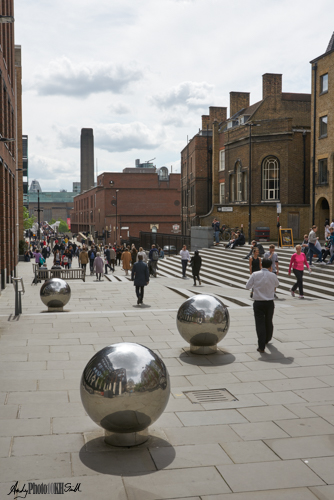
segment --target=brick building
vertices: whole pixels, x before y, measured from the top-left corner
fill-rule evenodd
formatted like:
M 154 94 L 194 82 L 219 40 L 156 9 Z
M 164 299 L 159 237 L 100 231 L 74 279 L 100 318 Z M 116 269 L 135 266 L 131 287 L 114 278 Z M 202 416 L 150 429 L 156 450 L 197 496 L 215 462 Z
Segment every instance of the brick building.
M 326 218 L 330 219 L 334 218 L 334 128 L 333 124 L 334 118 L 334 90 L 333 86 L 334 78 L 334 32 L 325 53 L 311 61 L 312 67 L 312 110 L 311 159 L 311 191 L 312 221 L 322 229 Z M 321 230 L 320 236 L 323 237 Z
M 256 227 L 270 227 L 271 240 L 277 238 L 277 203 L 281 204 L 280 224 L 284 227 L 292 227 L 295 238 L 300 238 L 309 228 L 310 190 L 309 183 L 311 100 L 310 94 L 282 93 L 282 74 L 264 74 L 262 100 L 250 106 L 249 92 L 230 92 L 230 117 L 222 122 L 214 120 L 212 126 L 212 195 L 210 211 L 208 215 L 200 218 L 201 225 L 210 225 L 214 216 L 231 227 L 243 226 L 246 237 L 248 235 L 249 209 L 249 194 L 251 194 L 251 238 L 255 236 Z M 249 183 L 249 165 L 251 165 L 251 187 Z
M 97 230 L 100 235 L 104 231 L 111 231 L 111 236 L 107 242 L 120 242 L 129 236 L 138 237 L 141 231 L 151 231 L 156 228 L 158 233 L 173 233 L 173 225 L 180 225 L 181 219 L 181 211 L 180 174 L 170 174 L 165 166 L 157 170 L 153 168 L 127 168 L 120 172 L 106 172 L 98 176 L 97 186 L 79 195 L 74 198 L 74 208 L 71 218 L 72 233 L 87 231 L 93 234 Z
M 15 273 L 15 268 L 18 261 L 18 240 L 24 236 L 20 234 L 23 223 L 22 216 L 19 220 L 19 214 L 22 209 L 22 170 L 16 170 L 22 167 L 22 149 L 17 140 L 17 131 L 22 128 L 21 85 L 21 63 L 20 50 L 18 46 L 15 54 L 13 17 L 14 11 L 13 0 L 2 1 L 2 16 L 8 16 L 0 20 L 0 49 L 1 53 L 0 62 L 0 148 L 0 265 L 1 281 L 0 288 L 3 289 Z M 3 24 L 4 20 L 9 21 Z
M 202 115 L 202 127 L 196 135 L 189 141 L 187 145 L 181 152 L 181 168 L 182 216 L 182 234 L 189 234 L 191 225 L 198 224 L 199 216 L 203 216 L 209 212 L 211 207 L 212 189 L 212 126 L 215 119 L 219 122 L 226 122 L 227 109 L 218 107 L 209 107 L 209 115 Z

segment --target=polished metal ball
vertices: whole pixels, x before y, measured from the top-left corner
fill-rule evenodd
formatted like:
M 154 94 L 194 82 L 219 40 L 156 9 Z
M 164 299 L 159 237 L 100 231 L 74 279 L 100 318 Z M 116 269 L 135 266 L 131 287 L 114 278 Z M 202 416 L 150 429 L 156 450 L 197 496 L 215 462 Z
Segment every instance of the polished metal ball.
M 56 308 L 62 308 L 69 302 L 71 295 L 71 291 L 70 287 L 67 282 L 59 278 L 53 278 L 46 281 L 41 287 L 40 292 L 40 296 L 42 301 L 49 309 Z
M 228 331 L 230 322 L 228 309 L 221 300 L 212 295 L 200 294 L 187 299 L 180 307 L 177 314 L 177 327 L 180 334 L 190 345 L 190 351 L 199 354 L 209 354 L 217 351 L 217 345 L 226 335 Z
M 151 350 L 139 344 L 123 342 L 111 345 L 104 348 L 94 355 L 87 364 L 82 375 L 80 385 L 81 400 L 87 413 L 95 423 L 106 430 L 106 443 L 118 446 L 130 446 L 144 442 L 147 438 L 147 428 L 159 418 L 167 405 L 170 393 L 170 384 L 168 371 L 162 360 Z

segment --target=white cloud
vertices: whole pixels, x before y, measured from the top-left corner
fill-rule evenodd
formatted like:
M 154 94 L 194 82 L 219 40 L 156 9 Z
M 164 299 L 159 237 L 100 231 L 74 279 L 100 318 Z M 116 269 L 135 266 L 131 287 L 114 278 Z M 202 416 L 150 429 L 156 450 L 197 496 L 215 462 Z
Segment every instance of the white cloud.
M 209 84 L 206 82 L 195 82 L 185 81 L 165 91 L 159 93 L 152 96 L 151 101 L 158 107 L 162 109 L 166 109 L 180 106 L 184 106 L 190 109 L 194 109 L 206 107 L 210 104 L 210 98 L 214 88 L 214 85 Z
M 30 179 L 38 179 L 41 185 L 42 191 L 56 191 L 62 189 L 72 190 L 72 186 L 71 182 L 77 178 L 79 178 L 79 163 L 77 166 L 73 163 L 38 155 L 33 155 L 29 157 L 29 175 Z
M 80 63 L 73 63 L 68 57 L 62 57 L 49 63 L 48 67 L 41 73 L 35 76 L 35 82 L 33 86 L 37 91 L 39 95 L 47 96 L 54 95 L 62 95 L 79 98 L 88 96 L 92 94 L 104 92 L 112 92 L 118 94 L 124 92 L 128 85 L 142 78 L 142 72 L 136 68 L 129 65 L 124 65 L 100 62 Z
M 126 124 L 115 123 L 104 126 L 99 126 L 94 128 L 94 144 L 95 148 L 102 149 L 112 153 L 117 152 L 123 152 L 135 150 L 148 150 L 156 148 L 160 146 L 164 140 L 165 136 L 163 129 L 151 129 L 141 122 L 134 122 Z M 69 127 L 66 129 L 58 130 L 58 136 L 62 148 L 78 148 L 80 145 L 80 130 L 75 127 Z
M 119 115 L 127 114 L 131 113 L 132 109 L 128 104 L 121 102 L 116 102 L 118 103 L 111 104 L 109 107 L 110 112 Z

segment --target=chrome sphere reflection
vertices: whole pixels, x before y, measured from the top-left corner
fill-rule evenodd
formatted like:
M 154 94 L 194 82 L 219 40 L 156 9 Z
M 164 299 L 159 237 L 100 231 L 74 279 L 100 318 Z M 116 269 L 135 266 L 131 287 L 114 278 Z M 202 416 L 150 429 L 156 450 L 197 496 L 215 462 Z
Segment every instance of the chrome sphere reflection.
M 168 402 L 170 391 L 170 384 L 168 371 L 162 360 L 152 351 L 144 346 L 133 343 L 118 343 L 106 347 L 93 356 L 87 364 L 81 377 L 80 390 L 82 403 L 87 413 L 95 423 L 106 430 L 106 443 L 118 446 L 130 446 L 144 442 L 147 438 L 147 427 L 157 420 L 163 412 Z
M 199 354 L 209 354 L 217 351 L 217 343 L 221 341 L 226 335 L 228 331 L 230 322 L 228 309 L 220 299 L 210 295 L 200 294 L 187 299 L 181 306 L 178 311 L 177 318 L 177 327 L 180 334 L 190 345 L 190 351 Z
M 59 278 L 53 278 L 46 281 L 41 287 L 40 292 L 40 296 L 43 303 L 50 309 L 48 310 L 57 309 L 63 310 L 61 309 L 69 302 L 71 295 L 71 291 L 70 287 L 67 282 Z

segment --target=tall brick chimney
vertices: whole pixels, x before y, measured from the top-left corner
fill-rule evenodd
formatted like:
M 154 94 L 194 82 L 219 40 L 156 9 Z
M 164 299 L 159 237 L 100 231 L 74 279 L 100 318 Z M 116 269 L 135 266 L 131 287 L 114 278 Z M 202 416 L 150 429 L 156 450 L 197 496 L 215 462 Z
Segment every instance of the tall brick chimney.
M 282 74 L 273 74 L 267 73 L 262 76 L 263 80 L 263 99 L 270 96 L 273 97 L 278 96 L 282 94 Z
M 230 92 L 230 117 L 231 117 L 236 113 L 242 109 L 245 108 L 249 107 L 249 105 L 250 93 L 246 92 Z
M 209 109 L 209 115 L 202 115 L 202 130 L 206 130 L 207 125 L 209 130 L 211 130 L 214 120 L 217 120 L 219 123 L 227 120 L 227 108 L 225 107 L 220 107 L 210 106 Z

